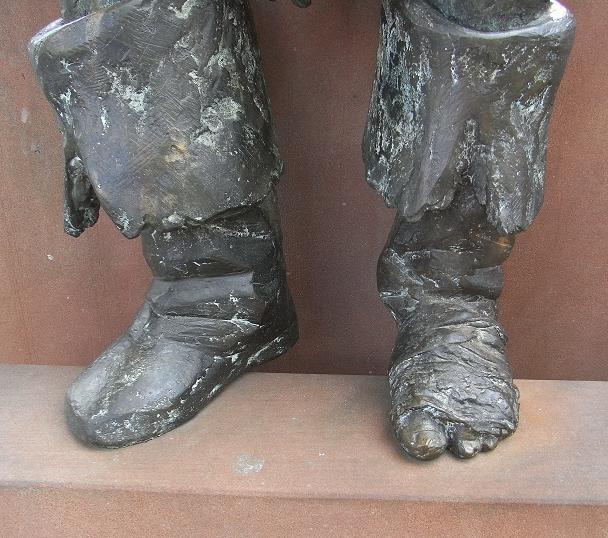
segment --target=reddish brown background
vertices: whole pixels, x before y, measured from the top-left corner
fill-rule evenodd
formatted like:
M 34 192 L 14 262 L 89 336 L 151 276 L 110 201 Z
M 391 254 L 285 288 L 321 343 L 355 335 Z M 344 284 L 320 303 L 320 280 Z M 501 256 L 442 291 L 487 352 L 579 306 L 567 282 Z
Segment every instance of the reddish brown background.
M 360 144 L 374 68 L 378 25 L 378 0 L 317 0 L 312 8 L 302 12 L 286 1 L 252 0 L 276 121 L 287 168 L 281 189 L 286 255 L 301 324 L 301 341 L 296 348 L 270 366 L 277 371 L 340 373 L 384 373 L 394 334 L 392 320 L 376 298 L 375 263 L 392 222 L 392 214 L 364 183 Z M 75 241 L 62 233 L 62 169 L 60 140 L 53 116 L 34 81 L 24 50 L 33 33 L 57 16 L 56 0 L 0 0 L 0 319 L 0 361 L 74 365 L 87 363 L 127 326 L 147 287 L 150 275 L 140 255 L 139 241 L 125 241 L 104 216 L 99 225 Z M 502 301 L 502 320 L 509 330 L 511 360 L 518 377 L 608 380 L 608 292 L 606 266 L 608 258 L 607 167 L 605 145 L 608 141 L 608 13 L 602 0 L 571 0 L 567 2 L 578 17 L 578 37 L 552 125 L 546 205 L 532 229 L 522 237 L 507 267 L 508 283 Z

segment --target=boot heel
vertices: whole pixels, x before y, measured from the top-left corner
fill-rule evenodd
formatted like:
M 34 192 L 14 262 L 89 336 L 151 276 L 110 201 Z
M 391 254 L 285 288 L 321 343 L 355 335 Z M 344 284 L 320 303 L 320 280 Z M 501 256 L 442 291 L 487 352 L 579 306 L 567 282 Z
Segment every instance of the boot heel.
M 248 359 L 247 366 L 251 367 L 263 364 L 276 358 L 283 354 L 296 344 L 299 334 L 297 323 L 294 322 L 281 332 L 273 339 L 263 346 Z

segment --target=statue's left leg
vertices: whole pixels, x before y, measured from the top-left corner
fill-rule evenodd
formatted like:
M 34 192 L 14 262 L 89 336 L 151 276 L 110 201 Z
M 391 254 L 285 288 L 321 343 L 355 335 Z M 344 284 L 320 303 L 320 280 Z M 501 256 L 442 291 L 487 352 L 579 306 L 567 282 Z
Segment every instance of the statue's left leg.
M 449 448 L 460 457 L 470 457 L 480 451 L 493 449 L 499 440 L 512 433 L 517 425 L 518 395 L 505 355 L 506 335 L 496 319 L 496 301 L 502 289 L 503 277 L 501 266 L 511 252 L 515 236 L 500 233 L 488 223 L 485 209 L 478 201 L 469 184 L 465 184 L 457 192 L 451 205 L 445 210 L 429 211 L 418 222 L 409 222 L 401 217 L 397 218 L 378 267 L 378 286 L 383 301 L 396 317 L 399 329 L 389 376 L 392 398 L 391 418 L 400 444 L 406 453 L 421 459 L 431 459 Z
M 398 334 L 389 375 L 392 402 L 391 417 L 398 443 L 404 452 L 419 459 L 434 459 L 447 449 L 463 459 L 494 448 L 498 441 L 514 432 L 518 421 L 518 395 L 505 354 L 506 337 L 496 318 L 496 301 L 503 287 L 502 264 L 510 253 L 516 234 L 529 226 L 542 204 L 547 132 L 550 113 L 574 35 L 574 17 L 555 0 L 384 0 L 378 69 L 364 146 L 369 182 L 399 214 L 379 264 L 379 291 L 398 323 Z

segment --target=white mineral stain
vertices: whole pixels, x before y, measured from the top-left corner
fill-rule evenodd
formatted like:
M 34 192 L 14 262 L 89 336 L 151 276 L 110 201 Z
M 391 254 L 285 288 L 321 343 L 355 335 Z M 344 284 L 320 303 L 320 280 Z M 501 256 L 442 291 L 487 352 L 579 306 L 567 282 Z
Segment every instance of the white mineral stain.
M 213 397 L 219 391 L 223 388 L 222 385 L 217 385 L 210 391 L 209 396 L 209 398 Z
M 227 48 L 221 48 L 217 53 L 210 57 L 207 65 L 208 67 L 216 65 L 222 68 L 230 69 L 234 67 L 235 63 L 235 59 L 233 54 L 231 50 Z
M 145 98 L 150 90 L 149 86 L 139 89 L 136 88 L 137 77 L 133 75 L 132 71 L 128 68 L 122 68 L 119 72 L 115 72 L 105 67 L 103 68 L 111 79 L 111 84 L 110 93 L 118 95 L 126 105 L 134 111 L 142 115 L 145 114 Z M 122 82 L 124 78 L 128 79 L 131 83 Z
M 198 387 L 203 381 L 203 379 L 205 378 L 201 377 L 197 379 L 197 380 L 193 385 L 190 391 L 190 394 L 193 395 L 196 391 Z
M 107 415 L 108 411 L 107 409 L 102 409 L 95 414 L 91 416 L 92 421 L 93 420 L 97 418 L 103 417 L 103 416 Z
M 106 108 L 105 107 L 101 107 L 100 121 L 101 121 L 103 129 L 103 133 L 107 132 L 108 122 L 108 112 Z
M 456 55 L 455 51 L 453 51 L 451 57 L 451 69 L 452 85 L 455 86 L 457 85 L 459 81 L 458 68 Z
M 182 6 L 180 10 L 174 6 L 169 6 L 169 9 L 174 13 L 177 18 L 181 19 L 185 19 L 189 17 L 193 8 L 195 7 L 197 0 L 186 0 Z
M 127 214 L 124 210 L 120 209 L 119 210 L 116 215 L 115 220 L 116 223 L 120 230 L 126 230 L 130 227 L 130 222 L 129 218 Z
M 246 454 L 240 454 L 236 459 L 233 464 L 233 469 L 235 473 L 242 475 L 247 475 L 261 472 L 265 464 L 265 460 L 252 455 Z
M 25 107 L 21 108 L 20 117 L 22 123 L 25 124 L 28 122 L 30 114 L 28 109 Z
M 212 148 L 216 148 L 221 138 L 223 132 L 230 123 L 238 121 L 242 116 L 244 112 L 241 105 L 231 98 L 227 97 L 217 101 L 212 105 L 204 109 L 201 114 L 201 125 L 202 131 L 194 141 Z
M 72 93 L 70 88 L 68 88 L 67 91 L 59 95 L 59 101 L 61 102 L 63 110 L 60 111 L 60 115 L 65 122 L 69 125 L 73 125 L 73 120 L 71 114 L 72 97 Z
M 60 62 L 63 68 L 69 73 L 71 73 L 71 64 L 66 59 L 62 59 Z
M 178 213 L 174 213 L 167 217 L 167 221 L 170 223 L 174 224 L 178 224 L 182 223 L 184 219 L 177 214 Z

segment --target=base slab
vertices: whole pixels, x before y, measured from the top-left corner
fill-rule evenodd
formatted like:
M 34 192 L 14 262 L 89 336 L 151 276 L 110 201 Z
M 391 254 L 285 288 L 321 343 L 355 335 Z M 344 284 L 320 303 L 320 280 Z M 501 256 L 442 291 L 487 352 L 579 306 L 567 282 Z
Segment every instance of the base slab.
M 5 536 L 252 536 L 405 536 L 416 535 L 461 536 L 514 536 L 533 533 L 537 536 L 608 536 L 608 382 L 518 381 L 522 396 L 521 426 L 515 436 L 502 442 L 495 452 L 462 462 L 448 455 L 427 464 L 402 458 L 393 441 L 387 417 L 388 407 L 386 379 L 375 377 L 249 373 L 235 383 L 190 423 L 152 442 L 112 452 L 80 445 L 67 431 L 62 413 L 65 389 L 78 372 L 78 368 L 0 365 L 0 535 Z

